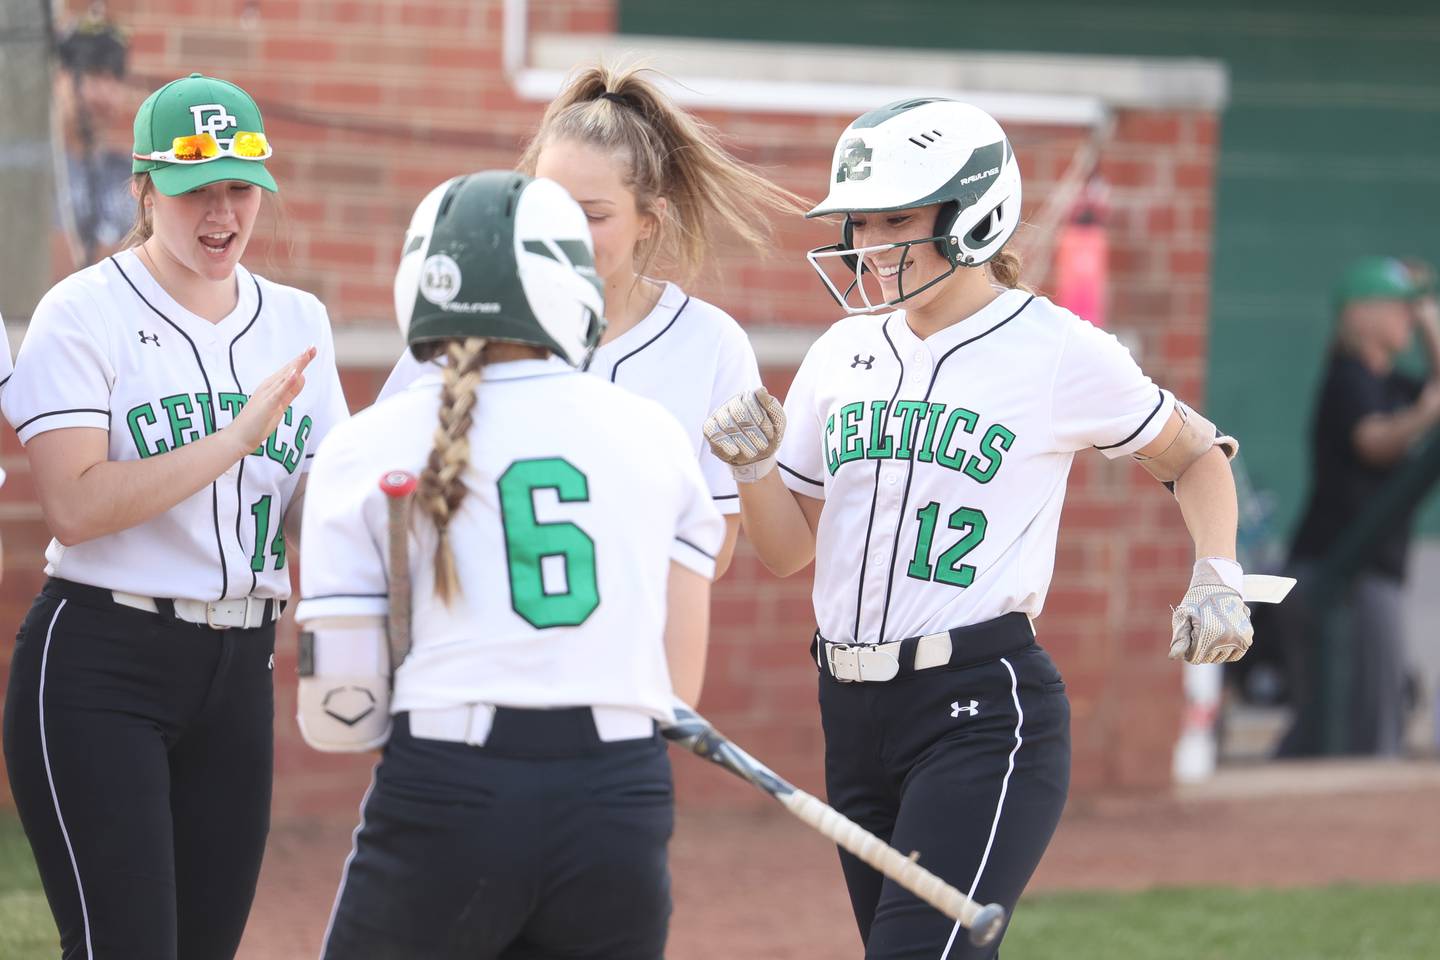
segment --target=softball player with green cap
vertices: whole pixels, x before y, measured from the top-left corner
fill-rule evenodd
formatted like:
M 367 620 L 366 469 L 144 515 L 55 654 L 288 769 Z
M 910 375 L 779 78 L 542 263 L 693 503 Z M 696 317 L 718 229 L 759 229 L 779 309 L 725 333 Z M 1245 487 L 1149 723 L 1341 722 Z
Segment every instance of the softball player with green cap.
M 233 84 L 195 74 L 153 92 L 135 116 L 134 158 L 137 219 L 129 248 L 58 283 L 38 304 L 3 397 L 3 409 L 26 449 L 45 520 L 55 538 L 47 549 L 47 581 L 19 631 L 5 704 L 4 748 L 13 795 L 55 917 L 65 958 L 231 958 L 238 946 L 256 885 L 267 830 L 272 771 L 274 629 L 289 588 L 286 528 L 294 529 L 314 448 L 346 413 L 325 309 L 312 295 L 258 278 L 240 265 L 263 197 L 277 185 L 264 163 L 272 153 L 255 101 Z

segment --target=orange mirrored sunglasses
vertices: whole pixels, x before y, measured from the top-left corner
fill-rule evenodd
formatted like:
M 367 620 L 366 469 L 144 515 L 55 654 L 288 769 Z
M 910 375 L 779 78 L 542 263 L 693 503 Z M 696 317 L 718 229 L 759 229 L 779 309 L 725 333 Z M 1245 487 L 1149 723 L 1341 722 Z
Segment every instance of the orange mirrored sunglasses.
M 222 144 L 210 132 L 173 138 L 171 150 L 154 152 L 147 154 L 133 153 L 133 159 L 185 164 L 202 163 L 224 156 L 229 156 L 250 160 L 263 161 L 272 155 L 273 151 L 265 135 L 259 132 L 237 131 L 228 144 Z

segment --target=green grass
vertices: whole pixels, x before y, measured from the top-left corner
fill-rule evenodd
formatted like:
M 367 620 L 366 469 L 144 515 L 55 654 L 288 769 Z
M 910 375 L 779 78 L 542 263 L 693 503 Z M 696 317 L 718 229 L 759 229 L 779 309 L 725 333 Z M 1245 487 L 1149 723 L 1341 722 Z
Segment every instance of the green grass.
M 1440 883 L 1398 886 L 1341 886 L 1280 890 L 1241 890 L 1218 888 L 1161 889 L 1137 894 L 1075 893 L 1028 896 L 1021 905 L 1001 953 L 1005 960 L 1306 960 L 1411 960 L 1440 955 Z M 9 960 L 49 960 L 59 954 L 56 935 L 25 838 L 12 812 L 0 811 L 0 957 Z
M 48 960 L 59 955 L 58 938 L 52 918 L 41 887 L 28 844 L 13 812 L 0 810 L 0 956 L 10 960 Z
M 1380 886 L 1339 885 L 1319 888 L 1275 890 L 1241 890 L 1225 888 L 1160 889 L 1137 894 L 1071 893 L 1027 897 L 1020 905 L 1002 951 L 1003 960 L 1037 960 L 1061 956 L 1068 960 L 1352 960 L 1416 960 L 1440 955 L 1440 884 Z

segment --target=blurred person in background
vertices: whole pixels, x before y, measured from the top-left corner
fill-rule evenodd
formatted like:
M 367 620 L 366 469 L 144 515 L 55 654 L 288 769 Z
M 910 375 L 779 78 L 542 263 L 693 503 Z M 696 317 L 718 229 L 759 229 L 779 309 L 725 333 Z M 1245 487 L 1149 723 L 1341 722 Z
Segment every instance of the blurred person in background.
M 122 33 L 112 22 L 88 16 L 59 38 L 56 46 L 60 69 L 56 74 L 53 93 L 57 117 L 56 132 L 63 147 L 63 157 L 57 153 L 57 210 L 75 267 L 86 266 L 117 250 L 133 221 L 134 202 L 130 189 L 132 159 L 122 144 L 108 143 L 107 131 L 124 129 L 129 118 L 124 83 L 129 47 Z
M 1440 307 L 1436 297 L 1433 271 L 1428 266 L 1388 257 L 1370 257 L 1355 261 L 1341 275 L 1335 289 L 1336 327 L 1312 425 L 1311 494 L 1290 551 L 1291 573 L 1303 584 L 1347 529 L 1348 522 L 1386 487 L 1412 449 L 1440 422 Z M 1406 676 L 1402 627 L 1403 591 L 1414 512 L 1399 517 L 1380 537 L 1361 568 L 1347 573 L 1352 639 L 1349 649 L 1345 753 L 1391 756 L 1402 753 Z M 1289 646 L 1289 666 L 1297 713 L 1277 752 L 1283 758 L 1321 753 L 1323 710 L 1312 694 L 1318 632 L 1302 596 L 1279 608 Z M 1397 369 L 1395 360 L 1408 349 L 1418 331 L 1431 372 L 1423 380 Z

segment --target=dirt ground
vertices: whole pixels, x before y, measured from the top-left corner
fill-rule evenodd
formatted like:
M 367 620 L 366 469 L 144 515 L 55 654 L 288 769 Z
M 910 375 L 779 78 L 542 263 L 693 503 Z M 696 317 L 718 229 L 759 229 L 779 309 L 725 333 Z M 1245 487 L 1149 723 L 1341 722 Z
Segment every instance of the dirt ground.
M 1159 885 L 1286 886 L 1347 882 L 1440 881 L 1440 764 L 1330 763 L 1228 771 L 1208 784 L 1164 797 L 1106 797 L 1072 803 L 1030 890 L 1144 889 Z M 858 945 L 833 847 L 777 807 L 771 812 L 746 814 L 681 811 L 671 850 L 675 905 L 668 954 L 674 960 L 793 960 L 860 956 Z M 353 822 L 292 821 L 275 824 L 257 900 L 240 956 L 244 960 L 286 960 L 317 957 Z

